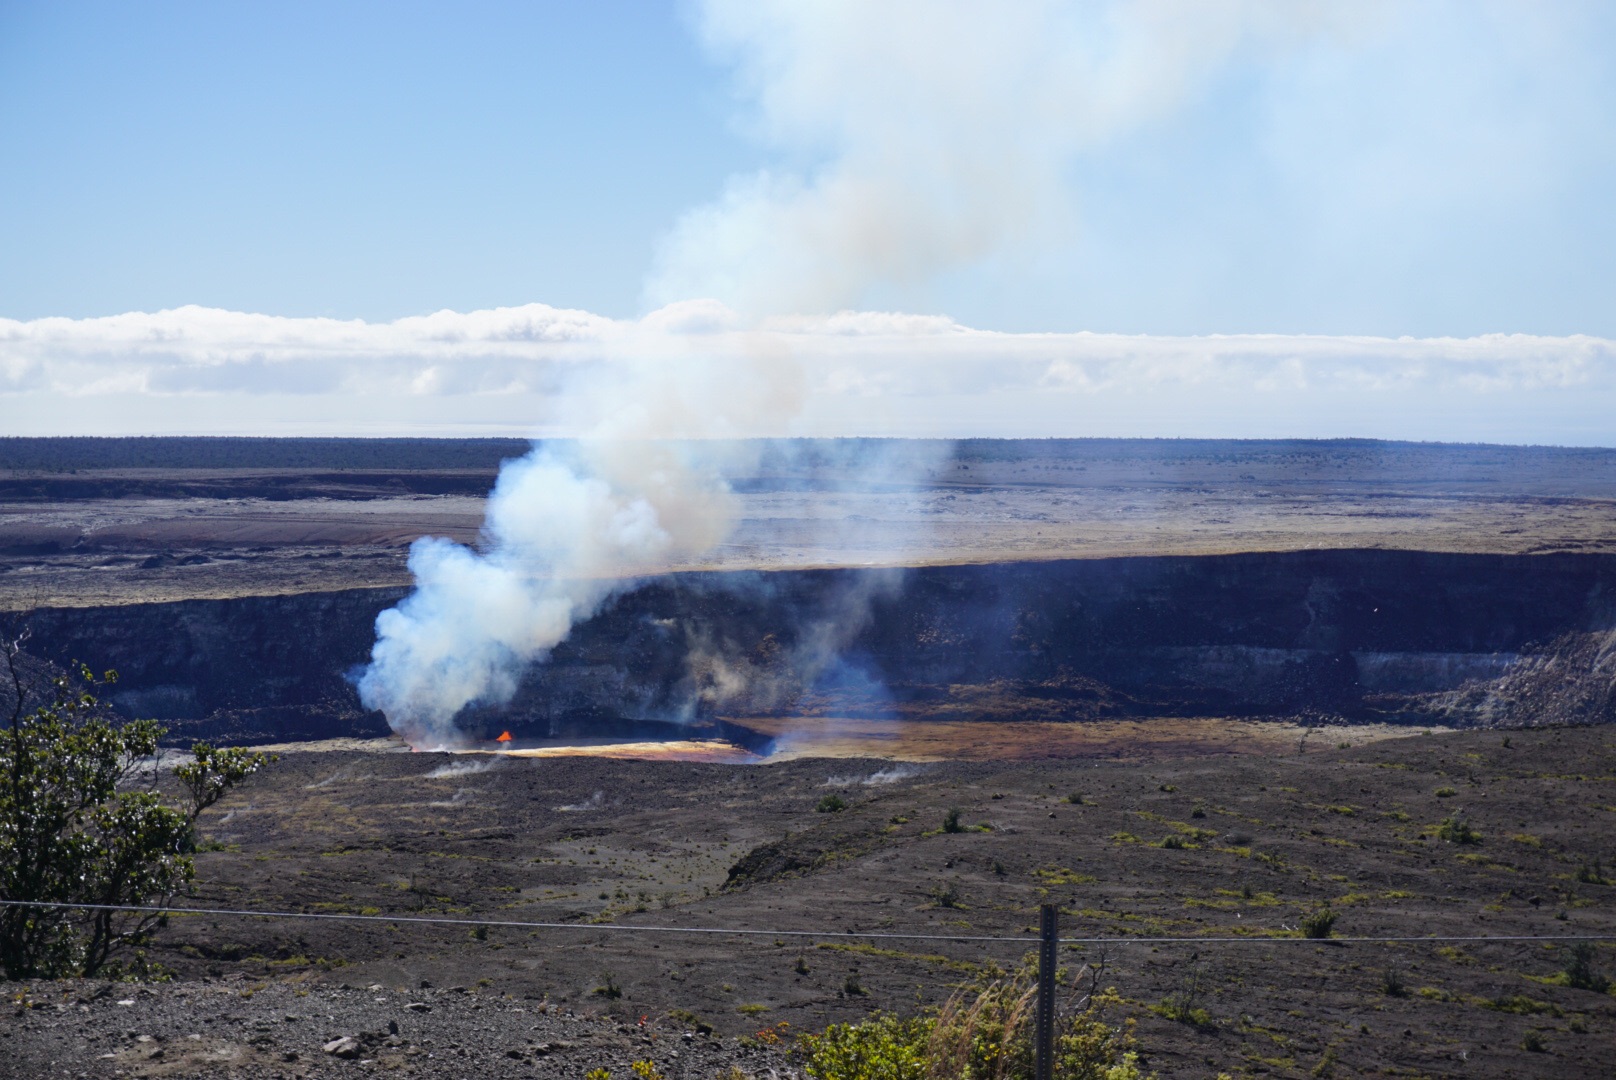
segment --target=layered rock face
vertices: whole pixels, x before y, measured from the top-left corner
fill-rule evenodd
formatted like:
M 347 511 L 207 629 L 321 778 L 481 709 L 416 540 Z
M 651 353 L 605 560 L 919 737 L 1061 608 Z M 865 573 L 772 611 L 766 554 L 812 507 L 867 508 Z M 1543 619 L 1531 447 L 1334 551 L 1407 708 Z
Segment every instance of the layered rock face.
M 841 570 L 679 574 L 655 579 L 622 596 L 525 675 L 513 702 L 469 711 L 460 724 L 475 738 L 508 728 L 519 735 L 636 734 L 720 718 L 800 714 L 922 718 L 1075 720 L 1125 716 L 1313 716 L 1344 721 L 1514 725 L 1616 720 L 1616 557 L 1600 555 L 1473 555 L 1367 549 L 939 566 L 901 570 Z M 120 670 L 115 703 L 124 712 L 167 719 L 177 738 L 290 739 L 384 732 L 385 722 L 362 708 L 347 676 L 369 656 L 375 615 L 404 596 L 404 590 L 370 590 L 36 611 L 31 648 L 42 656 Z

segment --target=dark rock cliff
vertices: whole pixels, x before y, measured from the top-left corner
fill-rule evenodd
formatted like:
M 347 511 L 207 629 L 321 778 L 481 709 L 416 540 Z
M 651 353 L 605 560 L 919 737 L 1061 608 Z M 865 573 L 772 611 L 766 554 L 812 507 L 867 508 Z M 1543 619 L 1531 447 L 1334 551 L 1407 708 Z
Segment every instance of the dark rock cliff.
M 675 575 L 645 583 L 584 625 L 526 677 L 514 702 L 499 710 L 473 710 L 461 721 L 470 730 L 568 733 L 583 729 L 631 733 L 637 724 L 777 712 L 1005 719 L 1081 719 L 1098 716 L 1322 714 L 1340 718 L 1462 723 L 1532 723 L 1614 719 L 1609 629 L 1616 624 L 1616 558 L 1592 555 L 1499 556 L 1349 550 L 868 570 Z M 375 615 L 401 598 L 399 590 L 358 591 L 35 612 L 33 649 L 50 658 L 119 669 L 119 709 L 175 721 L 176 733 L 234 738 L 299 738 L 386 730 L 379 716 L 363 711 L 344 675 L 368 657 Z

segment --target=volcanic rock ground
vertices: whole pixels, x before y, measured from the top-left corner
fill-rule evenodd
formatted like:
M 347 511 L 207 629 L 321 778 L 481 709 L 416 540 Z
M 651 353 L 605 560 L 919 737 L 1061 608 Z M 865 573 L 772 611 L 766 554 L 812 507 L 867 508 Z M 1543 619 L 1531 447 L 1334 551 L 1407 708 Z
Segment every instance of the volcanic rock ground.
M 349 1075 L 396 1066 L 406 1075 L 571 1075 L 636 1054 L 707 1077 L 761 1031 L 814 1029 L 881 1009 L 914 1012 L 1028 953 L 1038 903 L 1059 903 L 1066 936 L 1118 939 L 1067 948 L 1068 968 L 1101 962 L 1135 1018 L 1150 1067 L 1163 1076 L 1609 1076 L 1616 997 L 1562 985 L 1568 946 L 1550 941 L 1371 944 L 1303 940 L 1294 928 L 1321 904 L 1338 912 L 1337 936 L 1616 934 L 1616 885 L 1609 883 L 1616 804 L 1616 737 L 1609 728 L 1429 734 L 1337 750 L 1324 729 L 1287 753 L 914 765 L 862 759 L 746 765 L 338 751 L 289 753 L 208 815 L 195 906 L 377 915 L 366 922 L 177 916 L 152 954 L 176 979 L 156 986 L 77 984 L 10 989 L 20 1006 L 6 1023 L 5 1059 L 16 1075 Z M 1149 1011 L 1199 972 L 1208 1023 L 1189 1027 Z M 369 1066 L 335 1064 L 319 1048 L 340 1035 L 364 1037 Z M 612 928 L 649 926 L 768 930 L 753 937 L 643 933 Z M 1473 845 L 1436 839 L 1439 823 L 1458 816 L 1481 834 Z M 698 1024 L 714 1027 L 723 1044 L 672 1059 Z M 558 1019 L 568 1012 L 611 1017 L 631 1030 Z M 833 938 L 834 931 L 929 935 L 925 938 Z M 1616 974 L 1616 952 L 1602 943 L 1594 966 Z M 641 1016 L 662 1033 L 655 1045 L 638 1042 Z M 947 935 L 993 935 L 998 943 L 951 943 Z M 942 830 L 948 809 L 959 808 L 963 832 Z M 849 804 L 839 812 L 816 809 L 828 793 Z M 503 927 L 500 922 L 563 922 L 564 928 Z M 533 1045 L 571 1043 L 539 1058 Z M 1385 992 L 1390 968 L 1406 991 Z
M 1346 548 L 1376 548 L 1509 554 L 1616 551 L 1616 451 L 1400 444 L 1356 441 L 1047 440 L 1030 442 L 967 441 L 947 451 L 933 444 L 891 443 L 883 469 L 851 468 L 846 451 L 774 462 L 737 484 L 739 527 L 724 545 L 696 563 L 649 569 L 773 569 Z M 292 454 L 300 440 L 75 440 L 65 449 L 48 440 L 0 440 L 0 607 L 82 605 L 407 586 L 406 545 L 421 534 L 474 542 L 499 459 L 523 452 L 519 442 L 415 441 L 391 449 L 352 439 Z
M 1126 999 L 1150 1067 L 1162 1076 L 1611 1076 L 1616 998 L 1566 985 L 1567 942 L 1337 944 L 1296 938 L 1298 920 L 1327 903 L 1343 936 L 1616 935 L 1616 729 L 1604 726 L 1461 731 L 1339 722 L 1334 715 L 1175 715 L 1065 721 L 844 718 L 821 708 L 810 722 L 776 714 L 747 721 L 789 749 L 771 763 L 417 754 L 382 740 L 295 744 L 206 817 L 195 906 L 370 916 L 365 922 L 176 916 L 152 952 L 171 982 L 10 984 L 0 1026 L 0 1076 L 568 1076 L 649 1059 L 671 1080 L 795 1068 L 771 1037 L 885 1009 L 911 1013 L 1026 955 L 1038 903 L 1058 902 L 1068 936 L 1123 939 L 1068 949 L 1069 978 L 1091 963 Z M 1616 548 L 1616 455 L 1608 451 L 1342 443 L 1099 442 L 959 445 L 951 454 L 919 453 L 901 485 L 843 469 L 833 453 L 808 470 L 777 466 L 737 486 L 742 520 L 727 546 L 693 569 L 760 569 L 1356 549 L 1589 559 L 1594 582 Z M 85 609 L 79 638 L 138 651 L 142 624 L 219 636 L 220 613 L 176 606 L 151 623 L 109 619 L 96 639 L 96 611 L 155 601 L 308 597 L 310 611 L 360 610 L 354 590 L 407 587 L 404 550 L 420 534 L 474 540 L 496 464 L 523 445 L 120 440 L 66 444 L 0 439 L 0 608 Z M 1492 722 L 1565 724 L 1612 709 L 1602 583 L 1560 619 L 1576 640 L 1548 653 L 1521 652 L 1500 683 L 1454 685 L 1504 702 Z M 1209 1022 L 1191 1027 L 1151 1011 L 1193 979 Z M 995 943 L 825 936 L 831 932 L 998 936 Z M 643 934 L 609 926 L 768 930 L 764 936 Z M 296 731 L 301 705 L 260 711 L 269 729 Z M 1479 843 L 1438 840 L 1441 821 L 1468 820 Z M 1616 951 L 1601 941 L 1594 967 L 1616 976 Z M 354 1058 L 321 1049 L 346 1035 Z M 952 807 L 966 829 L 942 831 Z M 846 809 L 815 809 L 834 793 Z

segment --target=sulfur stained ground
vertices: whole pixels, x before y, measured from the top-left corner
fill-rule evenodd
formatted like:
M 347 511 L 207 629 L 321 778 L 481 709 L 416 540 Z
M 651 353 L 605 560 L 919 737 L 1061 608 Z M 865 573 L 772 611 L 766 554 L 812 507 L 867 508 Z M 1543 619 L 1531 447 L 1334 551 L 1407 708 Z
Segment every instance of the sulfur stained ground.
M 1336 913 L 1335 936 L 1616 934 L 1616 730 L 1584 728 L 1430 734 L 1337 748 L 1325 729 L 1279 752 L 1188 756 L 1152 743 L 1136 756 L 1035 761 L 898 763 L 876 759 L 801 759 L 762 765 L 596 759 L 506 759 L 363 751 L 291 752 L 208 815 L 196 905 L 384 916 L 366 924 L 199 916 L 174 918 L 153 956 L 187 986 L 238 977 L 289 988 L 464 986 L 493 999 L 684 1025 L 694 1016 L 726 1035 L 814 1028 L 881 1010 L 916 1012 L 1029 953 L 1038 904 L 1058 903 L 1066 936 L 1119 939 L 1064 949 L 1069 981 L 1091 964 L 1126 998 L 1150 1067 L 1163 1076 L 1606 1076 L 1616 1038 L 1616 996 L 1563 985 L 1569 947 L 1554 942 L 1375 944 L 1300 939 L 1295 928 L 1321 906 Z M 995 936 L 997 943 L 792 936 L 785 931 Z M 765 929 L 763 936 L 624 933 L 614 925 Z M 1160 1016 L 1162 1002 L 1187 994 L 1202 1023 Z M 1595 951 L 1595 969 L 1616 976 L 1616 952 L 1605 942 Z M 1479 841 L 1443 840 L 1442 823 L 1466 822 Z M 397 921 L 409 917 L 463 918 L 473 925 L 437 926 Z M 567 923 L 561 930 L 498 927 L 513 920 Z M 961 832 L 944 831 L 948 810 L 957 808 Z M 832 794 L 845 809 L 817 809 Z

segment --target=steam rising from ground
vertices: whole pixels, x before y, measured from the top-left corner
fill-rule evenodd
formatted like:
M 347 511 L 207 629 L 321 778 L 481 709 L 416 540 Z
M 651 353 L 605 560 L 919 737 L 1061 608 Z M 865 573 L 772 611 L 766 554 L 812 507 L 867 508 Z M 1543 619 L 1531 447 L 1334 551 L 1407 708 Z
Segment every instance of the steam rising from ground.
M 525 668 L 546 656 L 575 626 L 640 577 L 711 549 L 728 534 L 736 514 L 725 477 L 745 468 L 754 450 L 744 443 L 712 441 L 755 415 L 790 416 L 798 399 L 792 358 L 761 347 L 716 359 L 690 351 L 669 353 L 667 338 L 625 344 L 627 355 L 609 368 L 583 368 L 563 386 L 561 400 L 568 412 L 588 427 L 589 437 L 567 445 L 539 444 L 524 458 L 506 462 L 490 497 L 480 543 L 475 548 L 432 537 L 414 543 L 408 563 L 417 585 L 411 597 L 379 616 L 371 662 L 357 681 L 363 703 L 384 712 L 393 728 L 412 742 L 456 743 L 453 718 L 470 703 L 499 706 L 509 701 Z
M 790 158 L 815 164 L 734 177 L 720 199 L 687 214 L 667 241 L 648 290 L 654 302 L 713 295 L 746 312 L 831 311 L 868 302 L 871 287 L 918 285 L 957 267 L 1071 234 L 1070 170 L 1077 154 L 1167 113 L 1199 89 L 1243 49 L 1280 50 L 1322 33 L 1343 32 L 1377 16 L 1376 4 L 1331 5 L 1311 0 L 1155 0 L 1149 3 L 1024 0 L 987 5 L 960 0 L 788 3 L 771 0 L 705 0 L 699 26 L 713 52 L 737 63 L 741 97 L 755 107 L 749 130 Z

